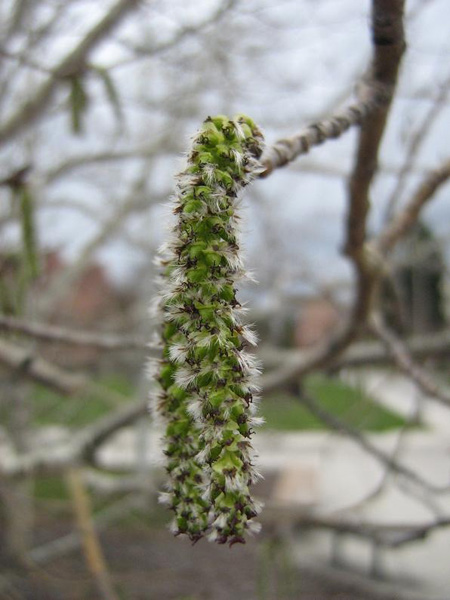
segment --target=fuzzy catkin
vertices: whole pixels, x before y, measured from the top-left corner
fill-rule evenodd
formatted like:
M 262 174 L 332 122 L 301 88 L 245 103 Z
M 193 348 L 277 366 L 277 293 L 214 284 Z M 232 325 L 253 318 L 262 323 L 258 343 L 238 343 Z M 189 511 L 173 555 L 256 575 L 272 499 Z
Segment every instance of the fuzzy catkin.
M 158 366 L 159 391 L 156 396 L 155 411 L 165 422 L 164 448 L 168 478 L 167 490 L 160 498 L 175 512 L 171 528 L 176 535 L 187 534 L 193 542 L 208 534 L 209 539 L 222 543 L 244 542 L 244 532 L 259 530 L 259 524 L 252 521 L 259 511 L 258 503 L 251 498 L 249 487 L 258 477 L 253 462 L 254 454 L 250 439 L 259 420 L 255 415 L 258 369 L 254 359 L 246 350 L 246 346 L 255 344 L 255 335 L 241 321 L 242 308 L 236 297 L 236 284 L 245 274 L 239 251 L 237 206 L 239 193 L 259 172 L 263 141 L 262 134 L 249 118 L 240 115 L 233 119 L 219 116 L 206 119 L 194 139 L 185 170 L 178 177 L 173 211 L 178 218 L 162 257 L 164 283 L 159 302 L 163 323 L 163 357 Z

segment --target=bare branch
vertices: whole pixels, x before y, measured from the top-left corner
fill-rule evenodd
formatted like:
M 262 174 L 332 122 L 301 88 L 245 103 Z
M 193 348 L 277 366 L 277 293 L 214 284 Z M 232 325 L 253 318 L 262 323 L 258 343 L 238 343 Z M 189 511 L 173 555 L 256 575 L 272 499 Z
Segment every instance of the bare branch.
M 371 365 L 387 365 L 392 363 L 391 354 L 387 352 L 385 344 L 377 341 L 362 341 L 354 344 L 343 353 L 339 359 L 331 364 L 334 368 L 339 369 Z M 409 354 L 418 359 L 433 357 L 443 357 L 450 354 L 450 330 L 422 335 L 414 336 L 403 342 Z M 309 351 L 299 350 L 291 350 L 283 348 L 270 346 L 266 344 L 258 350 L 258 356 L 263 362 L 266 368 L 273 368 L 278 367 L 284 362 L 307 360 L 301 358 Z
M 386 102 L 371 113 L 371 117 L 361 124 L 359 140 L 355 163 L 349 184 L 349 210 L 345 248 L 345 253 L 352 262 L 355 270 L 356 280 L 355 300 L 348 322 L 342 327 L 328 340 L 310 351 L 303 354 L 298 362 L 293 361 L 285 363 L 278 371 L 269 375 L 264 379 L 263 384 L 266 390 L 275 388 L 283 382 L 294 380 L 315 368 L 322 367 L 335 359 L 355 340 L 365 325 L 370 310 L 375 285 L 382 271 L 382 265 L 370 246 L 366 245 L 366 223 L 369 207 L 369 189 L 377 168 L 378 153 L 397 79 L 400 61 L 405 48 L 403 25 L 403 10 L 404 0 L 374 0 L 372 12 L 372 28 L 374 47 L 374 55 L 371 68 L 371 79 L 375 87 L 389 88 L 391 91 Z
M 0 340 L 0 364 L 2 364 L 18 376 L 28 378 L 43 384 L 64 394 L 71 395 L 86 389 L 89 385 L 89 381 L 83 375 L 68 372 L 34 355 L 34 353 L 10 342 L 4 340 Z
M 147 344 L 142 338 L 129 336 L 98 333 L 76 330 L 40 323 L 29 322 L 19 318 L 4 316 L 0 316 L 0 332 L 13 332 L 44 341 L 91 347 L 108 350 L 118 350 L 135 349 L 142 350 L 147 348 L 158 350 L 158 345 Z
M 442 85 L 437 97 L 429 109 L 425 117 L 417 131 L 412 135 L 405 160 L 398 177 L 395 185 L 388 199 L 385 219 L 385 223 L 389 222 L 394 212 L 407 177 L 413 169 L 416 157 L 424 139 L 431 128 L 436 119 L 444 108 L 450 91 L 450 76 Z
M 111 389 L 106 388 L 93 382 L 82 374 L 67 371 L 37 356 L 31 351 L 8 341 L 0 340 L 0 361 L 10 372 L 12 377 L 29 379 L 40 383 L 65 395 L 77 395 L 85 396 L 91 394 L 98 396 L 111 406 L 123 405 L 125 396 Z
M 133 51 L 134 57 L 122 60 L 112 66 L 112 68 L 123 67 L 136 60 L 136 57 L 143 58 L 153 57 L 174 47 L 180 43 L 184 39 L 195 34 L 197 34 L 208 26 L 220 22 L 221 18 L 236 4 L 236 0 L 224 0 L 210 16 L 193 26 L 188 26 L 181 28 L 169 41 L 156 45 L 151 46 L 123 43 L 126 47 Z
M 278 140 L 274 145 L 266 149 L 262 161 L 265 170 L 260 177 L 267 177 L 276 169 L 282 167 L 308 152 L 313 147 L 321 144 L 328 140 L 338 138 L 353 126 L 361 124 L 373 111 L 387 102 L 389 98 L 389 93 L 387 89 L 366 85 L 365 98 L 361 99 L 331 116 L 308 126 L 297 134 L 291 137 Z
M 85 62 L 89 54 L 98 44 L 120 21 L 128 10 L 136 5 L 136 0 L 118 0 L 108 11 L 102 19 L 90 30 L 76 47 L 62 59 L 60 63 L 53 69 L 52 74 L 41 86 L 3 125 L 0 129 L 0 144 L 9 141 L 12 137 L 26 128 L 46 109 L 58 85 L 62 79 L 80 71 L 85 66 Z
M 82 458 L 88 461 L 93 461 L 95 452 L 103 443 L 119 430 L 134 423 L 139 419 L 149 414 L 148 400 L 136 402 L 128 403 L 83 429 L 80 433 L 78 443 L 78 455 Z
M 450 391 L 443 386 L 436 383 L 435 379 L 428 374 L 427 371 L 414 362 L 410 354 L 406 345 L 391 331 L 387 328 L 380 315 L 373 315 L 370 322 L 371 328 L 377 336 L 381 339 L 399 367 L 403 372 L 415 382 L 424 393 L 450 409 Z
M 99 594 L 103 600 L 118 600 L 118 596 L 115 592 L 98 537 L 93 522 L 91 502 L 83 481 L 79 468 L 70 468 L 66 476 L 67 485 L 71 495 L 79 531 L 81 535 L 85 558 L 87 565 L 95 580 Z
M 75 434 L 67 441 L 57 448 L 53 447 L 49 449 L 42 447 L 26 453 L 4 456 L 0 457 L 0 471 L 9 477 L 23 477 L 32 474 L 50 474 L 61 473 L 75 464 L 82 462 L 94 462 L 96 450 L 115 433 L 122 428 L 130 425 L 147 414 L 149 405 L 146 401 L 128 403 L 116 409 L 112 413 L 105 416 Z
M 382 254 L 387 254 L 393 247 L 413 226 L 416 222 L 422 209 L 433 197 L 436 192 L 450 177 L 450 160 L 446 160 L 438 169 L 431 171 L 425 179 L 421 183 L 411 199 L 405 207 L 381 233 L 376 241 L 376 246 Z
M 300 402 L 313 414 L 328 427 L 343 434 L 347 437 L 355 442 L 360 447 L 375 458 L 401 479 L 411 484 L 416 488 L 416 492 L 422 497 L 426 494 L 444 493 L 448 491 L 448 486 L 437 486 L 426 481 L 419 476 L 412 470 L 399 463 L 369 442 L 365 435 L 350 426 L 324 409 L 312 398 L 309 395 L 303 394 L 299 398 Z
M 394 523 L 387 525 L 382 524 L 336 518 L 326 516 L 312 515 L 305 514 L 304 512 L 292 515 L 292 519 L 297 527 L 303 528 L 326 529 L 345 534 L 351 534 L 357 537 L 374 541 L 381 546 L 392 548 L 397 548 L 410 543 L 413 541 L 422 540 L 438 529 L 450 526 L 450 517 L 446 517 L 438 518 L 427 523 L 420 524 L 406 523 Z
M 89 241 L 85 245 L 81 250 L 75 262 L 67 269 L 62 272 L 59 276 L 54 278 L 40 301 L 40 308 L 43 314 L 45 314 L 58 303 L 86 266 L 92 256 L 105 242 L 110 240 L 114 235 L 123 225 L 125 218 L 131 213 L 136 210 L 140 210 L 149 206 L 150 202 L 144 192 L 149 170 L 149 166 L 147 162 L 141 169 L 141 173 L 132 186 L 125 198 L 108 217 L 102 225 L 96 235 Z

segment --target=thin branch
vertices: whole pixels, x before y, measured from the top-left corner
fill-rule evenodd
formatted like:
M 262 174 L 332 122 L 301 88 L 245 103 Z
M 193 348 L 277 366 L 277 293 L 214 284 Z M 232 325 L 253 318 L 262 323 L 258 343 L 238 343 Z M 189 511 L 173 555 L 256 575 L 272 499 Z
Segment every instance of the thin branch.
M 392 359 L 384 344 L 375 340 L 357 342 L 347 349 L 337 361 L 332 363 L 333 368 L 340 369 L 351 367 L 365 366 L 370 364 L 377 365 L 387 365 L 392 363 Z M 419 359 L 431 357 L 444 357 L 450 354 L 450 329 L 439 332 L 412 336 L 403 342 L 409 353 Z M 264 344 L 258 350 L 258 356 L 263 362 L 266 369 L 278 367 L 285 361 L 299 361 L 308 350 L 295 350 Z
M 4 340 L 0 340 L 0 363 L 7 367 L 10 371 L 18 376 L 27 378 L 43 384 L 57 391 L 67 395 L 75 394 L 87 389 L 90 383 L 88 379 L 83 375 L 66 371 L 41 358 L 35 356 L 33 352 L 10 342 Z
M 427 494 L 445 493 L 449 490 L 448 486 L 438 486 L 428 482 L 423 479 L 412 470 L 401 464 L 369 442 L 366 436 L 343 421 L 331 414 L 320 406 L 312 397 L 303 393 L 299 398 L 300 402 L 315 416 L 329 428 L 343 434 L 347 437 L 352 440 L 360 447 L 375 458 L 382 464 L 401 479 L 414 486 L 421 497 Z
M 381 233 L 376 240 L 376 247 L 382 254 L 386 255 L 400 239 L 406 235 L 416 222 L 423 207 L 431 200 L 438 189 L 442 185 L 450 178 L 450 160 L 446 160 L 439 168 L 430 172 L 421 183 L 411 199 L 404 208 Z
M 413 524 L 403 523 L 384 525 L 377 523 L 332 518 L 325 516 L 318 516 L 305 514 L 304 511 L 297 515 L 293 514 L 292 517 L 296 526 L 303 528 L 328 529 L 343 534 L 350 534 L 357 537 L 374 541 L 381 546 L 392 548 L 398 548 L 415 541 L 423 540 L 432 533 L 441 528 L 450 527 L 450 517 L 444 517 L 433 520 L 428 523 L 418 524 Z
M 337 358 L 358 336 L 365 326 L 371 307 L 373 293 L 383 267 L 376 252 L 366 242 L 366 223 L 369 207 L 369 189 L 377 168 L 378 153 L 397 79 L 400 62 L 405 48 L 403 25 L 403 10 L 404 0 L 373 0 L 372 15 L 372 29 L 374 48 L 370 79 L 374 88 L 389 89 L 390 93 L 384 103 L 372 111 L 371 117 L 361 124 L 359 139 L 355 162 L 349 185 L 349 210 L 345 248 L 345 254 L 352 261 L 356 277 L 355 301 L 348 321 L 325 342 L 300 356 L 298 361 L 287 362 L 276 372 L 269 374 L 262 382 L 266 390 L 275 388 L 285 382 L 294 380 L 314 369 L 325 366 Z
M 6 142 L 29 126 L 47 107 L 58 85 L 62 79 L 80 71 L 84 68 L 87 57 L 98 44 L 120 21 L 126 13 L 137 4 L 136 0 L 118 0 L 108 11 L 102 19 L 89 31 L 75 48 L 67 54 L 53 70 L 51 76 L 36 91 L 32 97 L 25 101 L 0 129 L 0 144 Z
M 174 47 L 180 43 L 185 38 L 199 33 L 208 26 L 220 22 L 221 18 L 236 4 L 236 0 L 224 0 L 211 15 L 199 23 L 193 26 L 187 26 L 182 28 L 175 34 L 173 38 L 161 44 L 153 46 L 137 45 L 133 45 L 123 42 L 124 46 L 133 52 L 136 56 L 129 58 L 123 59 L 110 67 L 114 69 L 125 66 L 133 62 L 138 58 L 144 58 L 153 57 Z
M 159 347 L 155 344 L 148 344 L 141 338 L 133 336 L 118 335 L 101 333 L 102 332 L 93 333 L 89 331 L 76 330 L 42 323 L 29 322 L 19 318 L 4 316 L 0 316 L 0 332 L 10 332 L 19 333 L 32 338 L 45 341 L 75 345 L 107 350 L 123 350 L 132 349 L 141 350 L 146 349 L 158 350 Z
M 78 455 L 83 459 L 89 462 L 94 461 L 96 450 L 115 433 L 121 429 L 134 423 L 139 419 L 146 416 L 149 418 L 149 411 L 148 400 L 128 403 L 124 406 L 118 408 L 113 412 L 103 417 L 90 425 L 84 427 L 80 433 L 77 441 L 78 449 Z
M 80 533 L 76 530 L 66 535 L 46 543 L 33 549 L 29 553 L 28 558 L 34 563 L 42 565 L 71 552 L 77 549 L 81 543 Z M 95 526 L 97 530 L 105 529 L 109 524 L 130 514 L 131 509 L 138 507 L 142 502 L 140 498 L 137 498 L 135 493 L 133 493 L 109 506 L 94 516 Z
M 442 85 L 438 95 L 416 132 L 412 135 L 405 160 L 398 177 L 395 185 L 388 199 L 386 212 L 384 222 L 388 223 L 393 215 L 407 177 L 413 169 L 417 155 L 423 141 L 441 112 L 445 107 L 446 101 L 450 92 L 450 76 Z
M 17 455 L 9 455 L 0 457 L 0 470 L 5 476 L 18 478 L 27 476 L 31 474 L 60 474 L 75 464 L 82 462 L 94 462 L 95 452 L 105 441 L 122 428 L 130 425 L 148 413 L 148 405 L 147 401 L 129 403 L 116 409 L 112 413 L 100 418 L 95 422 L 76 433 L 67 441 L 63 442 L 59 447 L 49 449 L 45 447 L 35 448 L 30 452 Z
M 63 298 L 67 291 L 81 273 L 93 255 L 105 242 L 110 240 L 123 225 L 125 219 L 134 211 L 148 208 L 150 202 L 145 193 L 145 188 L 149 172 L 149 159 L 142 168 L 140 176 L 136 179 L 122 203 L 110 214 L 94 237 L 81 249 L 76 261 L 52 280 L 45 294 L 40 300 L 40 310 L 42 314 L 46 314 Z
M 390 90 L 374 86 L 365 85 L 364 97 L 337 112 L 332 116 L 311 124 L 298 133 L 291 137 L 278 140 L 275 144 L 267 148 L 262 159 L 264 170 L 259 177 L 268 177 L 274 170 L 284 166 L 309 152 L 311 148 L 319 145 L 330 139 L 335 139 L 341 136 L 353 126 L 360 125 L 378 108 L 388 101 Z
M 439 402 L 450 409 L 450 390 L 436 383 L 435 379 L 428 374 L 426 370 L 416 363 L 415 363 L 410 354 L 407 347 L 384 323 L 380 315 L 373 315 L 370 322 L 371 330 L 381 339 L 399 367 L 405 374 L 413 380 L 426 395 Z
M 118 600 L 118 597 L 114 589 L 101 546 L 93 523 L 91 502 L 80 472 L 79 468 L 70 468 L 66 476 L 67 485 L 71 496 L 78 527 L 82 540 L 82 544 L 87 565 L 95 580 L 98 592 L 103 600 Z
M 170 151 L 167 146 L 169 141 L 165 135 L 162 139 L 158 139 L 158 144 L 154 144 L 125 150 L 105 150 L 97 152 L 85 153 L 79 156 L 74 156 L 55 166 L 52 167 L 41 175 L 43 180 L 46 184 L 52 183 L 60 178 L 77 169 L 84 166 L 104 162 L 112 162 L 140 158 L 147 158 L 157 153 L 158 156 L 162 156 L 162 147 L 168 155 Z

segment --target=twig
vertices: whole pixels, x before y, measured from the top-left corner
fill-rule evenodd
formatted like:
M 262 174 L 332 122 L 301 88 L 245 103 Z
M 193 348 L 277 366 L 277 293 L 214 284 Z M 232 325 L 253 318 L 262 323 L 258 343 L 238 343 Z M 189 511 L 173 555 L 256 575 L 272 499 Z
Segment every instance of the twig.
M 78 448 L 77 453 L 80 458 L 89 461 L 93 461 L 96 450 L 108 439 L 119 430 L 135 422 L 142 417 L 148 415 L 148 400 L 135 402 L 125 404 L 125 406 L 118 408 L 113 412 L 103 417 L 90 425 L 86 426 L 79 434 L 77 440 L 77 444 Z
M 388 365 L 393 363 L 384 343 L 377 341 L 361 341 L 353 344 L 340 356 L 338 360 L 330 363 L 333 368 L 339 370 L 346 368 L 370 365 Z M 432 357 L 444 357 L 450 355 L 450 330 L 440 332 L 418 335 L 408 338 L 403 342 L 409 354 L 417 359 Z M 296 362 L 307 361 L 308 350 L 291 350 L 265 344 L 258 351 L 258 356 L 263 362 L 266 368 L 277 368 L 285 362 L 292 363 Z M 270 371 L 265 377 L 263 381 L 268 381 L 270 377 Z
M 401 58 L 405 48 L 403 25 L 403 10 L 404 0 L 373 0 L 372 11 L 372 30 L 374 46 L 374 55 L 372 60 L 370 84 L 379 89 L 389 88 L 390 92 L 384 103 L 372 111 L 371 118 L 362 122 L 355 162 L 349 185 L 349 210 L 346 240 L 344 252 L 352 262 L 356 277 L 355 299 L 348 322 L 319 346 L 300 356 L 299 360 L 287 362 L 277 371 L 267 376 L 263 381 L 263 386 L 267 389 L 274 389 L 284 382 L 293 381 L 311 370 L 325 366 L 337 358 L 358 336 L 364 327 L 370 311 L 375 286 L 384 267 L 377 254 L 366 242 L 366 223 L 369 206 L 369 189 L 377 167 L 378 153 L 396 83 Z
M 442 517 L 424 524 L 394 523 L 385 525 L 374 523 L 325 516 L 305 514 L 304 510 L 297 513 L 293 511 L 292 519 L 297 527 L 319 529 L 328 529 L 343 534 L 350 534 L 362 538 L 374 541 L 382 546 L 392 548 L 397 548 L 415 541 L 424 540 L 428 535 L 441 528 L 450 527 L 450 517 Z M 283 511 L 289 510 L 284 507 Z M 274 511 L 277 509 L 273 506 Z
M 127 48 L 134 52 L 136 56 L 129 58 L 123 59 L 110 67 L 114 69 L 125 66 L 135 61 L 137 57 L 142 58 L 153 57 L 174 47 L 185 38 L 199 33 L 208 26 L 219 22 L 226 13 L 236 4 L 236 0 L 224 0 L 211 15 L 199 23 L 193 26 L 188 26 L 184 27 L 177 32 L 172 39 L 158 45 L 151 46 L 139 45 L 133 45 L 122 42 Z
M 30 351 L 10 342 L 4 340 L 0 340 L 0 363 L 20 375 L 43 384 L 64 394 L 71 395 L 82 391 L 88 388 L 90 382 L 84 375 L 68 372 L 45 360 L 36 356 Z
M 10 332 L 19 333 L 29 337 L 50 342 L 55 342 L 73 345 L 78 345 L 107 350 L 120 350 L 133 349 L 140 350 L 147 349 L 158 350 L 158 346 L 145 343 L 143 339 L 136 337 L 121 335 L 99 333 L 94 333 L 66 328 L 42 323 L 29 322 L 19 318 L 4 316 L 0 316 L 0 332 Z
M 108 33 L 117 25 L 128 10 L 137 4 L 136 0 L 117 0 L 100 21 L 91 29 L 74 49 L 68 53 L 52 71 L 52 75 L 37 89 L 33 96 L 24 103 L 18 109 L 3 125 L 0 129 L 0 144 L 9 141 L 13 136 L 22 131 L 40 115 L 47 107 L 58 85 L 62 79 L 80 71 L 84 67 L 87 56 L 104 37 Z
M 66 535 L 50 542 L 46 543 L 31 550 L 28 555 L 29 559 L 33 562 L 42 565 L 73 551 L 77 549 L 81 543 L 80 533 L 76 530 Z M 136 497 L 135 492 L 123 498 L 94 516 L 95 526 L 97 530 L 102 530 L 111 523 L 129 514 L 130 510 L 140 504 L 140 499 Z
M 279 140 L 265 151 L 262 161 L 265 170 L 259 176 L 263 178 L 269 176 L 273 171 L 290 163 L 299 157 L 308 153 L 312 147 L 317 146 L 328 140 L 338 138 L 353 126 L 360 125 L 378 108 L 388 101 L 390 90 L 381 87 L 366 85 L 365 97 L 353 103 L 329 117 L 311 124 L 294 136 Z
M 98 537 L 96 533 L 92 516 L 92 510 L 89 496 L 85 488 L 79 468 L 71 468 L 68 472 L 66 476 L 67 485 L 71 495 L 79 531 L 81 535 L 85 558 L 88 567 L 94 577 L 99 594 L 103 600 L 120 600 L 115 592 Z
M 427 482 L 410 469 L 399 463 L 372 444 L 367 439 L 363 434 L 350 426 L 340 419 L 332 415 L 321 407 L 312 397 L 303 393 L 299 399 L 302 404 L 307 407 L 309 411 L 330 428 L 342 433 L 347 437 L 355 442 L 362 448 L 390 470 L 406 481 L 413 484 L 417 489 L 421 491 L 420 496 L 424 496 L 422 492 L 429 494 L 444 493 L 448 491 L 448 486 L 438 486 Z
M 82 462 L 94 462 L 96 449 L 120 429 L 133 423 L 140 418 L 146 415 L 148 408 L 147 402 L 128 404 L 124 407 L 117 409 L 111 414 L 101 418 L 97 421 L 76 434 L 68 441 L 64 442 L 61 446 L 48 449 L 44 447 L 34 449 L 27 453 L 0 458 L 0 472 L 9 477 L 20 478 L 31 474 L 50 475 L 62 473 L 73 465 Z
M 412 171 L 419 150 L 424 139 L 442 110 L 445 106 L 446 101 L 450 91 L 450 76 L 442 85 L 438 95 L 418 129 L 412 136 L 409 145 L 406 157 L 399 174 L 394 187 L 387 201 L 387 207 L 384 222 L 388 223 L 393 215 L 408 174 Z
M 424 393 L 450 409 L 450 390 L 446 389 L 441 385 L 437 384 L 433 377 L 430 376 L 425 369 L 424 369 L 413 360 L 406 345 L 390 330 L 386 326 L 379 314 L 371 316 L 370 325 L 373 332 L 382 340 L 390 354 L 392 355 L 396 363 L 404 373 L 414 381 Z
M 381 233 L 376 240 L 376 247 L 382 254 L 386 255 L 393 247 L 411 228 L 416 222 L 421 210 L 431 200 L 438 189 L 442 185 L 450 178 L 450 160 L 447 160 L 437 169 L 430 172 L 421 183 L 411 199 L 404 208 Z
M 84 245 L 79 254 L 76 261 L 72 264 L 57 277 L 52 280 L 48 288 L 41 299 L 40 304 L 41 312 L 44 314 L 48 313 L 64 296 L 67 291 L 81 273 L 91 258 L 94 252 L 104 244 L 106 240 L 110 240 L 122 226 L 125 218 L 135 210 L 142 210 L 149 207 L 149 202 L 145 192 L 145 188 L 148 177 L 150 157 L 141 168 L 141 172 L 133 184 L 122 203 L 107 218 L 93 238 Z

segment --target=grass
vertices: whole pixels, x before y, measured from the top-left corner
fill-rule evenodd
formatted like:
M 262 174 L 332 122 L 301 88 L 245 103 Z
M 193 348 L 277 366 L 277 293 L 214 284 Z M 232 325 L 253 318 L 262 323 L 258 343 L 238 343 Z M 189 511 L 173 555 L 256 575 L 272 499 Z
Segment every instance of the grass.
M 360 389 L 350 386 L 336 378 L 316 374 L 305 378 L 304 385 L 306 391 L 315 398 L 322 408 L 352 427 L 371 432 L 381 432 L 401 427 L 406 423 L 401 416 L 379 405 Z M 86 398 L 74 397 L 63 397 L 40 386 L 35 386 L 33 392 L 35 423 L 39 425 L 60 424 L 65 426 L 80 427 L 108 413 L 112 408 L 95 395 Z M 264 429 L 280 431 L 320 431 L 326 429 L 323 423 L 302 406 L 298 398 L 292 394 L 282 392 L 262 398 L 260 413 L 267 419 Z M 68 500 L 68 494 L 64 480 L 56 477 L 41 477 L 36 479 L 34 493 L 36 500 Z M 123 394 L 125 398 L 130 398 L 134 395 L 130 381 L 123 377 L 115 375 L 102 380 L 101 384 Z M 138 510 L 135 515 L 132 510 L 126 520 L 128 525 L 142 524 L 142 516 Z M 152 523 L 160 518 L 158 514 L 147 516 Z
M 381 432 L 402 427 L 406 422 L 401 416 L 381 406 L 370 398 L 363 390 L 347 385 L 338 379 L 318 374 L 307 377 L 304 382 L 305 390 L 314 397 L 323 409 L 352 427 L 373 432 Z M 265 428 L 279 431 L 320 430 L 326 429 L 325 425 L 316 417 L 309 412 L 307 408 L 303 407 L 295 395 L 287 393 L 278 393 L 270 395 L 262 400 L 261 411 L 266 420 Z
M 61 395 L 37 384 L 33 387 L 32 398 L 34 421 L 36 425 L 46 425 L 59 424 L 71 427 L 82 427 L 107 414 L 111 411 L 111 404 L 94 394 L 90 395 L 69 397 Z M 125 377 L 119 374 L 112 374 L 98 382 L 103 386 L 124 395 L 124 402 L 133 397 L 134 392 L 131 382 Z
M 383 407 L 371 399 L 363 390 L 350 386 L 334 377 L 327 377 L 321 374 L 314 374 L 305 379 L 304 384 L 305 390 L 318 401 L 321 407 L 332 415 L 339 418 L 349 425 L 367 431 L 380 432 L 401 427 L 406 423 L 400 415 Z M 111 406 L 94 394 L 87 397 L 63 397 L 40 386 L 34 386 L 33 397 L 35 424 L 40 425 L 59 424 L 71 427 L 81 427 L 105 415 L 111 410 Z M 326 429 L 322 422 L 303 407 L 296 396 L 287 392 L 280 392 L 263 398 L 261 405 L 261 413 L 266 419 L 266 428 L 281 431 L 321 430 Z M 104 386 L 123 394 L 126 401 L 134 395 L 132 383 L 124 377 L 119 375 L 112 375 L 99 382 Z

